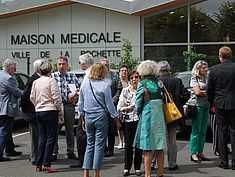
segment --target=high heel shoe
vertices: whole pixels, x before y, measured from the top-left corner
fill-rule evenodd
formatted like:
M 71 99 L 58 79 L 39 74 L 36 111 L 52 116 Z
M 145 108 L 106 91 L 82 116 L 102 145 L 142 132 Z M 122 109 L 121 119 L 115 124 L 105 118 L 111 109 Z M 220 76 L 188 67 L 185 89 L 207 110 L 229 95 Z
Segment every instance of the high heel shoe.
M 191 161 L 195 162 L 196 163 L 201 163 L 201 160 L 199 159 L 194 159 L 191 155 Z
M 50 167 L 42 166 L 42 170 L 43 172 L 52 173 L 58 172 L 58 170 L 56 169 L 54 169 Z
M 37 172 L 41 172 L 42 170 L 42 166 L 36 166 L 36 170 Z
M 202 161 L 211 161 L 209 158 L 203 157 L 198 154 L 197 155 L 198 159 L 200 159 Z

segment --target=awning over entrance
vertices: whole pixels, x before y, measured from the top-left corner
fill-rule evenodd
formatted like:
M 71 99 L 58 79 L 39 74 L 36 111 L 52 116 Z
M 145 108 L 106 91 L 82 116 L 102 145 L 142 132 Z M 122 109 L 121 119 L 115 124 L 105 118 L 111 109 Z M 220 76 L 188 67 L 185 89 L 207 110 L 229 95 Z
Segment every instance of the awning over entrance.
M 140 16 L 156 11 L 167 9 L 181 5 L 185 4 L 189 1 L 187 0 L 38 0 L 34 1 L 30 0 L 0 0 L 0 19 L 24 14 L 33 12 L 52 8 L 56 7 L 63 6 L 74 3 L 78 3 L 85 4 L 106 9 L 124 13 L 132 15 Z M 192 1 L 196 1 L 194 0 L 189 0 Z

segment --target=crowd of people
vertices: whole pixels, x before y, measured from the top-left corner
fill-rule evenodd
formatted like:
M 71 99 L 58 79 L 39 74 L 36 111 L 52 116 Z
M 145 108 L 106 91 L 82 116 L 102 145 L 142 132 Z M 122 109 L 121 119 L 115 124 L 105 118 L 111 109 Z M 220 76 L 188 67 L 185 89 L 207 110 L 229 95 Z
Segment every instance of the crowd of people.
M 39 59 L 34 62 L 34 73 L 29 79 L 24 91 L 18 90 L 16 81 L 13 77 L 16 67 L 16 62 L 7 58 L 3 64 L 3 70 L 0 75 L 0 162 L 9 161 L 11 156 L 17 156 L 22 154 L 14 150 L 14 144 L 12 136 L 13 126 L 13 121 L 19 110 L 23 112 L 25 120 L 29 123 L 31 145 L 30 160 L 35 167 L 37 172 L 44 171 L 50 173 L 59 171 L 51 167 L 52 162 L 56 160 L 59 152 L 58 139 L 58 134 L 61 124 L 65 125 L 67 152 L 67 158 L 76 160 L 76 164 L 71 164 L 70 167 L 82 167 L 84 171 L 84 177 L 89 177 L 90 170 L 94 170 L 94 177 L 99 177 L 103 158 L 113 156 L 115 144 L 115 134 L 118 133 L 118 149 L 124 149 L 123 168 L 123 176 L 129 176 L 133 164 L 136 176 L 142 176 L 141 165 L 143 160 L 145 177 L 151 177 L 151 171 L 157 162 L 157 177 L 164 177 L 164 152 L 167 152 L 169 170 L 175 170 L 179 168 L 177 160 L 176 130 L 184 118 L 183 106 L 192 100 L 197 108 L 197 117 L 192 120 L 192 129 L 190 139 L 190 161 L 197 163 L 211 160 L 203 153 L 210 109 L 213 109 L 214 117 L 213 124 L 217 127 L 213 131 L 217 138 L 212 142 L 220 161 L 219 168 L 229 169 L 228 144 L 230 140 L 232 151 L 232 169 L 235 171 L 235 64 L 232 60 L 232 50 L 226 46 L 219 49 L 219 58 L 220 64 L 211 67 L 208 73 L 208 63 L 201 59 L 195 63 L 192 69 L 192 76 L 190 81 L 191 93 L 186 89 L 180 79 L 171 76 L 171 67 L 167 61 L 156 62 L 151 60 L 142 61 L 135 70 L 129 71 L 127 65 L 120 65 L 119 70 L 119 75 L 109 69 L 109 59 L 101 59 L 98 63 L 94 63 L 93 57 L 88 53 L 79 56 L 79 64 L 85 75 L 82 84 L 73 73 L 68 72 L 69 64 L 68 58 L 61 56 L 57 58 L 57 71 L 52 73 L 52 65 L 47 59 Z M 166 101 L 164 97 L 164 87 L 172 96 L 174 102 L 183 116 L 178 120 L 166 125 L 163 105 Z M 79 125 L 76 132 L 78 156 L 74 153 L 75 142 L 74 133 L 75 107 L 76 103 L 80 114 Z

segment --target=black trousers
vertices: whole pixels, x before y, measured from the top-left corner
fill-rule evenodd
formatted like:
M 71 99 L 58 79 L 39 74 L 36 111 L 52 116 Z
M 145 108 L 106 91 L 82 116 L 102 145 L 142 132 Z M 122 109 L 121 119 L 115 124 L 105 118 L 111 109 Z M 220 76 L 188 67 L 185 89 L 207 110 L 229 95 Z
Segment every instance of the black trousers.
M 78 126 L 76 132 L 77 148 L 78 156 L 79 160 L 83 165 L 84 157 L 85 153 L 87 144 L 87 138 L 86 133 L 82 128 L 82 120 L 80 119 L 82 119 L 81 117 L 78 121 Z
M 125 138 L 125 148 L 124 165 L 124 169 L 130 170 L 132 165 L 133 159 L 133 144 L 137 127 L 138 123 L 138 121 L 134 121 L 130 122 L 125 122 L 124 126 Z M 142 159 L 142 150 L 137 148 L 135 148 L 134 157 L 134 166 L 135 170 L 140 170 Z
M 116 126 L 113 118 L 109 117 L 109 121 L 108 134 L 108 141 L 107 146 L 105 150 L 107 153 L 107 151 L 114 152 L 115 138 Z
M 220 109 L 216 109 L 215 113 L 217 126 L 218 128 L 218 140 L 219 138 L 218 145 L 219 157 L 222 165 L 228 165 L 228 158 L 227 145 L 229 140 L 228 135 L 228 131 L 230 131 L 231 144 L 232 150 L 232 162 L 235 162 L 235 110 L 228 110 Z

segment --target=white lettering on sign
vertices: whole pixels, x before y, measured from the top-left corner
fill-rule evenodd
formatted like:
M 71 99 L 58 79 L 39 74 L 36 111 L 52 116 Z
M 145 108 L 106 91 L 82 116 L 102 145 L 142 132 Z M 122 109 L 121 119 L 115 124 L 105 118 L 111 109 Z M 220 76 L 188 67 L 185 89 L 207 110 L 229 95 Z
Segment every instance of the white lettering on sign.
M 86 51 L 81 51 L 81 55 L 82 55 L 88 52 L 89 53 L 94 57 L 106 57 L 104 58 L 109 57 L 117 56 L 115 57 L 121 57 L 121 50 L 99 50 L 101 51 L 95 50 L 91 50 L 93 51 L 88 50 Z

